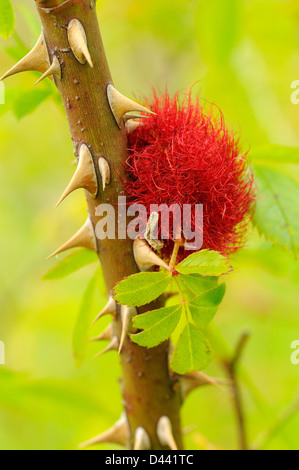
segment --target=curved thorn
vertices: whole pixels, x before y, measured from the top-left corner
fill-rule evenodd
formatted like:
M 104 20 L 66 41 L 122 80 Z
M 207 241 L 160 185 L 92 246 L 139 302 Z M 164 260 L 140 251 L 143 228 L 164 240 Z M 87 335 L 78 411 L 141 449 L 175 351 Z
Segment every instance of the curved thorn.
M 193 390 L 203 386 L 212 385 L 216 387 L 222 391 L 224 390 L 219 384 L 216 379 L 214 379 L 201 372 L 191 372 L 179 378 L 179 385 L 181 393 L 182 400 L 185 400 Z
M 111 173 L 109 164 L 105 158 L 101 157 L 100 157 L 98 161 L 99 170 L 101 175 L 103 188 L 103 191 L 105 191 L 106 187 L 110 182 L 111 178 Z
M 110 341 L 112 340 L 114 331 L 113 330 L 113 325 L 111 324 L 110 323 L 107 327 L 100 335 L 89 339 L 88 342 L 106 341 Z
M 75 172 L 71 181 L 56 205 L 57 208 L 65 198 L 74 191 L 78 189 L 85 189 L 90 193 L 92 197 L 96 198 L 98 191 L 98 186 L 97 177 L 93 161 L 92 155 L 89 149 L 86 144 L 82 144 L 80 148 L 79 155 L 79 162 Z
M 136 429 L 135 436 L 134 450 L 150 450 L 151 448 L 151 444 L 150 439 L 148 434 L 143 427 L 139 427 Z
M 35 86 L 41 82 L 41 81 L 50 76 L 54 75 L 61 79 L 62 75 L 61 71 L 61 67 L 58 59 L 54 54 L 52 64 L 48 69 L 42 76 L 35 84 Z
M 92 324 L 95 324 L 98 320 L 104 316 L 109 314 L 115 316 L 117 311 L 116 308 L 116 302 L 113 297 L 110 297 L 106 305 L 103 310 L 99 313 L 95 319 Z
M 133 250 L 136 263 L 140 271 L 146 271 L 155 266 L 159 266 L 164 268 L 170 271 L 170 267 L 153 251 L 145 240 L 137 238 L 133 243 Z
M 36 44 L 32 50 L 22 59 L 7 72 L 2 76 L 0 80 L 3 80 L 8 77 L 22 72 L 29 71 L 36 71 L 44 73 L 48 70 L 50 63 L 47 49 L 43 33 L 42 32 Z
M 124 122 L 126 123 L 131 120 L 134 119 L 145 119 L 150 117 L 145 115 L 140 114 L 136 114 L 126 113 L 123 118 Z
M 95 359 L 96 359 L 100 357 L 106 353 L 113 350 L 117 351 L 119 347 L 119 341 L 117 337 L 115 336 L 114 336 L 109 344 L 105 349 L 101 351 L 92 358 Z
M 82 449 L 98 444 L 103 443 L 112 443 L 120 445 L 126 447 L 128 443 L 129 439 L 129 431 L 127 419 L 124 413 L 119 420 L 115 424 L 115 425 L 105 432 L 95 437 L 90 440 L 83 443 L 78 447 Z
M 171 421 L 170 420 L 167 416 L 162 416 L 159 421 L 157 427 L 157 435 L 161 445 L 163 446 L 167 446 L 172 450 L 178 450 L 173 434 Z
M 118 354 L 120 354 L 124 345 L 126 337 L 130 329 L 131 325 L 131 321 L 133 317 L 137 315 L 136 307 L 121 306 L 121 319 L 122 329 L 120 342 L 118 352 Z
M 133 132 L 138 128 L 141 126 L 143 126 L 143 124 L 142 122 L 132 121 L 127 121 L 125 124 L 126 130 L 128 134 L 132 133 Z
M 57 250 L 48 257 L 49 259 L 55 256 L 60 253 L 70 249 L 78 247 L 82 247 L 87 248 L 97 253 L 97 248 L 94 230 L 92 223 L 89 217 L 88 217 L 87 221 L 81 229 L 69 240 Z
M 130 112 L 134 112 L 134 111 L 147 113 L 152 114 L 156 114 L 154 113 L 138 103 L 134 102 L 117 91 L 113 85 L 109 84 L 107 88 L 107 95 L 110 107 L 119 128 L 121 128 L 121 123 L 123 118 L 126 113 Z
M 83 65 L 87 62 L 93 69 L 93 64 L 88 47 L 86 34 L 83 26 L 78 19 L 74 19 L 69 22 L 68 28 L 68 40 L 73 53 L 77 60 Z

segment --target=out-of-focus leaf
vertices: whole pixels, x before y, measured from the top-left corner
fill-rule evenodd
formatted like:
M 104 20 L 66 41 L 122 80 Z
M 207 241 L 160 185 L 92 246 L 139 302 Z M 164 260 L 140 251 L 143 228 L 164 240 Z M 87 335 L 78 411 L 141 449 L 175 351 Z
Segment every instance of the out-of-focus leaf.
M 209 62 L 219 66 L 220 65 L 224 66 L 228 62 L 233 50 L 238 41 L 241 22 L 240 21 L 240 4 L 239 0 L 211 0 L 207 2 L 200 2 L 197 16 L 198 22 L 199 39 L 203 41 L 203 49 L 207 51 Z
M 254 218 L 254 222 L 260 233 L 273 243 L 283 247 L 286 247 L 296 255 L 297 255 L 299 243 L 299 219 L 298 215 L 299 197 L 299 186 L 292 178 L 272 168 L 257 166 L 255 171 L 259 190 L 259 195 Z
M 22 91 L 18 89 L 5 88 L 5 103 L 1 105 L 0 106 L 0 116 L 4 115 L 6 113 L 12 109 L 15 101 L 19 98 L 22 93 Z
M 24 92 L 17 97 L 13 105 L 13 110 L 15 115 L 19 120 L 25 116 L 34 112 L 38 106 L 50 96 L 52 92 L 50 88 L 45 89 L 35 89 Z
M 46 273 L 42 279 L 46 281 L 51 280 L 58 280 L 64 278 L 77 271 L 83 267 L 92 263 L 96 262 L 98 259 L 97 255 L 92 250 L 83 249 L 73 253 L 65 258 L 57 264 Z
M 19 412 L 24 412 L 39 419 L 39 414 L 34 406 L 34 402 L 39 402 L 39 411 L 45 410 L 46 411 L 50 408 L 60 408 L 77 414 L 82 413 L 103 412 L 102 408 L 94 395 L 90 393 L 85 389 L 72 382 L 67 381 L 50 379 L 36 380 L 31 380 L 23 374 L 21 374 L 5 369 L 0 369 L 0 408 L 12 409 Z
M 18 35 L 17 35 L 15 31 L 12 35 L 12 39 L 14 43 L 12 44 L 11 45 L 12 41 L 9 42 L 4 49 L 7 54 L 16 62 L 17 62 L 23 58 L 29 51 L 28 47 L 24 44 Z M 34 45 L 33 43 L 32 46 Z
M 181 49 L 189 43 L 193 28 L 194 20 L 194 10 L 184 3 L 171 0 L 165 0 L 162 2 L 151 2 L 151 5 L 146 7 L 146 11 L 140 4 L 139 0 L 132 0 L 128 9 L 129 14 L 126 18 L 127 22 L 131 23 L 132 27 L 135 31 L 141 31 L 141 35 L 148 31 L 151 36 L 159 38 L 163 41 L 169 42 L 173 48 L 177 51 Z M 180 25 L 179 32 L 177 26 Z M 164 22 L 167 17 L 167 23 Z
M 116 300 L 123 305 L 132 306 L 140 306 L 148 304 L 160 296 L 167 288 L 171 279 L 171 274 L 167 272 L 146 272 L 144 273 L 139 273 L 131 276 L 120 282 L 115 288 Z
M 211 344 L 207 337 L 198 329 L 189 322 L 184 329 L 175 348 L 171 362 L 172 369 L 179 374 L 183 375 L 191 371 L 199 371 L 206 368 L 212 360 L 213 356 L 213 349 Z
M 23 3 L 23 0 L 22 0 L 17 4 L 17 8 L 21 11 L 22 15 L 26 22 L 32 34 L 37 38 L 39 37 L 40 33 L 40 22 L 39 22 L 37 17 L 33 15 L 32 11 L 28 6 Z
M 199 274 L 203 276 L 219 276 L 227 273 L 230 269 L 229 261 L 223 256 L 219 253 L 215 251 L 206 250 L 202 250 L 202 251 L 194 253 L 189 256 L 180 263 L 176 268 L 179 273 L 186 274 Z
M 0 34 L 4 39 L 8 39 L 12 32 L 13 32 L 15 24 L 15 18 L 13 8 L 11 4 L 10 0 L 1 0 L 0 5 Z
M 275 145 L 268 145 L 251 149 L 249 155 L 252 161 L 256 164 L 277 164 L 275 163 L 284 164 L 299 164 L 299 147 L 294 147 Z
M 79 368 L 82 365 L 86 357 L 87 345 L 88 330 L 92 321 L 94 317 L 94 305 L 95 295 L 99 274 L 99 270 L 97 270 L 95 274 L 89 283 L 83 295 L 79 312 L 73 330 L 73 350 L 76 363 Z
M 182 311 L 181 305 L 172 307 L 164 308 L 146 313 L 146 314 L 136 316 L 133 321 L 134 327 L 145 330 L 137 335 L 131 335 L 131 339 L 136 343 L 142 346 L 150 348 L 156 346 L 169 338 L 175 329 L 179 322 Z

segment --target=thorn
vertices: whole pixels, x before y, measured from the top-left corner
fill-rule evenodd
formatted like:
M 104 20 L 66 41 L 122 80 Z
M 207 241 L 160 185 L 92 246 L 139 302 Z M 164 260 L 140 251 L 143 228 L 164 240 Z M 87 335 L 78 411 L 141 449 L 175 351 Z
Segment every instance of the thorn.
M 48 69 L 42 76 L 35 84 L 35 86 L 38 84 L 43 80 L 48 77 L 52 75 L 56 75 L 60 80 L 62 75 L 61 72 L 61 67 L 58 59 L 54 54 L 52 64 Z
M 57 208 L 65 198 L 74 191 L 81 188 L 86 190 L 95 198 L 98 192 L 98 186 L 97 177 L 93 161 L 92 155 L 89 149 L 86 144 L 82 144 L 80 148 L 79 157 L 79 162 L 75 172 L 71 181 L 56 205 Z
M 120 354 L 122 350 L 126 337 L 130 329 L 131 325 L 131 321 L 133 317 L 137 315 L 137 311 L 135 307 L 121 306 L 121 318 L 122 330 L 120 342 L 118 352 L 118 354 Z
M 143 427 L 139 427 L 136 429 L 135 436 L 135 442 L 133 451 L 134 450 L 150 450 L 151 446 L 151 444 L 150 439 L 148 434 Z
M 102 178 L 103 190 L 104 192 L 105 190 L 107 185 L 110 183 L 111 175 L 110 167 L 106 159 L 102 157 L 100 157 L 98 161 L 99 169 Z
M 89 217 L 88 217 L 87 221 L 79 231 L 69 240 L 51 255 L 47 258 L 49 259 L 64 251 L 68 250 L 72 248 L 81 247 L 87 248 L 97 253 L 97 248 L 94 230 L 92 223 Z
M 204 386 L 211 385 L 215 386 L 223 392 L 224 390 L 219 384 L 216 379 L 211 378 L 202 372 L 191 372 L 179 378 L 180 389 L 181 391 L 182 399 L 185 400 L 190 393 L 197 388 Z
M 126 130 L 128 134 L 129 134 L 135 131 L 138 127 L 143 126 L 143 124 L 142 122 L 132 121 L 127 121 L 125 124 Z
M 93 68 L 93 63 L 89 51 L 87 43 L 87 39 L 85 31 L 83 26 L 78 19 L 74 19 L 69 22 L 68 28 L 68 40 L 73 53 L 76 58 L 80 63 L 84 65 L 87 61 L 91 68 Z
M 101 311 L 93 322 L 92 325 L 93 325 L 101 318 L 106 315 L 110 314 L 114 316 L 116 316 L 116 303 L 113 297 L 110 297 L 106 305 L 102 311 Z
M 107 341 L 111 341 L 113 337 L 113 327 L 112 323 L 107 326 L 107 327 L 100 335 L 89 339 L 88 342 Z
M 50 62 L 46 45 L 43 33 L 42 32 L 36 44 L 32 50 L 22 59 L 6 73 L 2 76 L 0 80 L 3 80 L 8 77 L 22 72 L 29 71 L 36 71 L 44 73 L 48 70 Z
M 124 413 L 119 420 L 115 424 L 115 425 L 105 432 L 97 436 L 90 440 L 83 443 L 78 447 L 81 449 L 86 448 L 97 444 L 104 443 L 112 443 L 120 445 L 126 447 L 128 443 L 129 437 L 129 431 L 127 419 Z
M 96 359 L 100 357 L 106 353 L 110 351 L 116 350 L 117 351 L 119 347 L 119 341 L 117 337 L 115 336 L 114 336 L 109 344 L 105 349 L 101 351 L 92 358 L 95 359 Z
M 178 450 L 173 434 L 171 421 L 170 420 L 167 416 L 162 416 L 159 421 L 157 427 L 157 435 L 161 445 L 163 446 L 167 446 L 172 450 Z
M 116 90 L 112 84 L 109 84 L 107 88 L 107 94 L 110 107 L 119 128 L 121 128 L 121 123 L 123 118 L 126 113 L 130 112 L 134 112 L 134 111 L 147 113 L 152 114 L 156 114 L 139 104 L 127 98 Z
M 134 114 L 126 113 L 123 118 L 123 119 L 126 124 L 129 120 L 134 119 L 144 119 L 150 117 L 148 116 L 147 116 L 139 114 Z
M 146 271 L 156 265 L 164 268 L 170 271 L 170 267 L 153 251 L 145 240 L 137 238 L 133 243 L 133 250 L 136 263 L 140 271 Z

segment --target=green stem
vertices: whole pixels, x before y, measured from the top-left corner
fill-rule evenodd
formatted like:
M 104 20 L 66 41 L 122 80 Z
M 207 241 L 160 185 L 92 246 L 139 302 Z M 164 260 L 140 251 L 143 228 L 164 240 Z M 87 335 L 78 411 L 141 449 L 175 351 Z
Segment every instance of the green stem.
M 180 247 L 182 246 L 182 242 L 181 239 L 177 239 L 174 244 L 174 248 L 172 254 L 170 262 L 170 266 L 171 270 L 175 270 L 174 269 L 176 265 L 176 262 Z

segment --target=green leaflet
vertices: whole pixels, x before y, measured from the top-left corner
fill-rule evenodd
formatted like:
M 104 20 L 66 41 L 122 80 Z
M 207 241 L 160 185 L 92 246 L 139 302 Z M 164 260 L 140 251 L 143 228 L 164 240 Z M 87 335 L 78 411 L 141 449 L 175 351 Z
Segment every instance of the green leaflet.
M 92 391 L 87 391 L 77 382 L 73 382 L 68 380 L 52 379 L 29 379 L 26 375 L 0 368 L 0 404 L 1 409 L 12 409 L 17 413 L 21 413 L 25 416 L 38 421 L 41 413 L 46 416 L 54 409 L 62 413 L 76 414 L 79 412 L 83 417 L 85 412 L 91 414 L 96 411 L 103 412 L 101 405 Z M 35 406 L 38 401 L 38 414 Z
M 254 217 L 254 223 L 260 233 L 273 243 L 283 247 L 287 247 L 296 256 L 298 252 L 299 240 L 299 220 L 298 216 L 299 194 L 299 186 L 292 178 L 272 168 L 257 166 L 255 170 L 259 189 L 259 194 Z
M 0 3 L 0 34 L 3 38 L 7 40 L 13 31 L 14 30 L 15 22 L 15 18 L 13 8 L 11 4 L 10 0 L 1 0 Z
M 88 330 L 92 321 L 94 317 L 94 304 L 95 296 L 99 273 L 98 269 L 95 274 L 89 283 L 83 295 L 80 308 L 73 330 L 72 340 L 73 344 L 73 350 L 76 363 L 79 368 L 82 365 L 86 356 L 87 347 L 87 343 L 86 339 L 88 335 Z
M 213 349 L 211 344 L 207 337 L 191 323 L 188 323 L 184 329 L 179 339 L 175 348 L 171 362 L 171 366 L 174 371 L 182 375 L 194 370 L 197 371 L 205 369 L 213 359 Z
M 207 278 L 197 275 L 180 275 L 175 278 L 182 296 L 184 295 L 180 304 L 174 306 L 153 311 L 135 317 L 133 321 L 135 328 L 142 329 L 142 332 L 131 336 L 132 340 L 141 346 L 150 348 L 156 346 L 169 338 L 176 328 L 181 320 L 183 320 L 184 330 L 178 341 L 175 351 L 172 366 L 174 371 L 180 373 L 184 366 L 185 373 L 194 370 L 200 370 L 207 366 L 211 359 L 213 353 L 211 345 L 209 341 L 201 330 L 207 327 L 215 315 L 224 296 L 226 288 L 225 284 L 218 285 L 218 278 Z M 188 311 L 192 319 L 196 326 L 189 322 L 189 316 L 185 315 Z M 189 290 L 190 285 L 193 291 Z
M 131 336 L 132 341 L 143 347 L 152 348 L 167 340 L 177 328 L 182 328 L 183 332 L 178 340 L 172 362 L 173 371 L 180 373 L 184 373 L 205 368 L 211 360 L 213 353 L 212 347 L 209 341 L 201 330 L 206 328 L 214 317 L 225 294 L 225 284 L 218 284 L 218 276 L 222 273 L 227 272 L 230 268 L 228 260 L 218 253 L 205 250 L 201 252 L 192 254 L 175 268 L 174 276 L 168 272 L 154 272 L 140 273 L 129 277 L 115 286 L 116 300 L 123 305 L 134 306 L 138 307 L 151 302 L 162 294 L 173 280 L 172 290 L 176 285 L 180 299 L 179 305 L 163 308 L 135 316 L 133 320 L 133 326 L 139 330 L 144 330 Z
M 27 115 L 32 113 L 47 99 L 51 96 L 55 98 L 56 94 L 55 90 L 50 85 L 45 89 L 40 90 L 34 89 L 35 94 L 31 89 L 29 92 L 19 89 L 14 89 L 10 88 L 6 89 L 5 94 L 6 101 L 5 104 L 0 106 L 0 116 L 12 110 L 17 119 L 21 119 Z
M 273 164 L 277 163 L 282 164 L 299 164 L 299 148 L 295 147 L 275 145 L 268 145 L 254 148 L 250 150 L 250 158 L 254 163 L 259 164 Z
M 194 21 L 197 21 L 197 26 L 195 34 L 198 34 L 198 40 L 202 42 L 201 49 L 207 55 L 209 64 L 224 68 L 229 65 L 229 61 L 234 49 L 238 43 L 241 26 L 242 22 L 241 17 L 241 3 L 237 0 L 218 0 L 209 2 L 197 2 L 198 11 Z M 213 28 L 209 27 L 213 23 Z
M 183 287 L 189 289 L 193 294 L 200 295 L 205 292 L 218 286 L 218 277 L 204 277 L 200 275 L 196 274 L 191 274 L 187 275 L 181 274 L 178 276 Z
M 203 329 L 207 327 L 217 313 L 219 306 L 222 301 L 225 294 L 226 288 L 226 284 L 222 284 L 218 286 L 197 297 L 188 303 L 189 310 L 194 321 L 197 327 Z
M 160 296 L 167 288 L 171 279 L 171 274 L 167 272 L 146 272 L 136 274 L 129 277 L 117 284 L 114 290 L 116 295 L 115 299 L 123 305 L 132 306 L 142 306 L 151 302 Z
M 83 267 L 92 263 L 96 262 L 98 259 L 97 254 L 89 250 L 85 249 L 81 249 L 73 253 L 65 258 L 48 271 L 43 277 L 42 280 L 47 281 L 52 280 L 56 280 L 64 278 L 77 271 Z
M 196 306 L 201 307 L 212 307 L 219 306 L 219 305 L 223 299 L 225 293 L 226 287 L 227 286 L 223 283 L 216 287 L 207 291 L 191 300 L 190 303 Z
M 228 260 L 223 256 L 219 252 L 207 250 L 203 250 L 192 254 L 181 262 L 176 268 L 177 271 L 182 274 L 199 274 L 203 276 L 219 276 L 224 274 L 228 272 L 231 268 Z
M 144 329 L 144 331 L 135 335 L 131 335 L 131 339 L 136 343 L 142 346 L 150 348 L 156 346 L 169 338 L 179 323 L 182 310 L 181 305 L 172 307 L 164 308 L 146 313 L 142 315 L 136 316 L 133 320 L 134 327 L 140 329 Z

